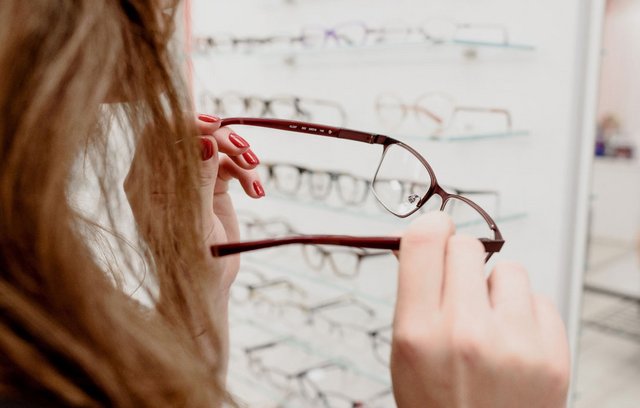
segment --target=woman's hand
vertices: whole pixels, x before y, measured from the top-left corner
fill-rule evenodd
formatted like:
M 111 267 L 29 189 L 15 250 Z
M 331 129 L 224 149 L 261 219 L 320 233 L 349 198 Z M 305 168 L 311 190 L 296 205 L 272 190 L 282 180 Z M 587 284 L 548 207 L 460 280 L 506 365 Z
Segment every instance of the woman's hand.
M 549 301 L 532 293 L 527 273 L 520 265 L 509 263 L 498 264 L 487 281 L 484 275 L 484 249 L 476 239 L 454 235 L 454 227 L 447 215 L 437 212 L 422 217 L 411 225 L 403 237 L 399 256 L 400 264 L 397 307 L 395 312 L 391 370 L 397 404 L 401 408 L 424 407 L 550 408 L 565 407 L 570 370 L 569 353 L 564 326 L 557 312 Z
M 256 199 L 264 196 L 264 191 L 256 171 L 259 160 L 250 147 L 248 142 L 228 128 L 220 126 L 220 118 L 207 115 L 199 115 L 196 122 L 198 132 L 192 141 L 186 140 L 180 141 L 184 143 L 198 142 L 201 149 L 199 200 L 202 216 L 201 232 L 204 255 L 211 263 L 211 270 L 223 274 L 215 278 L 216 289 L 221 291 L 216 298 L 224 299 L 239 269 L 239 256 L 231 256 L 220 259 L 212 258 L 208 249 L 212 244 L 239 240 L 239 229 L 236 216 L 228 191 L 229 181 L 237 179 L 247 195 Z M 142 208 L 149 200 L 139 200 L 141 178 L 135 156 L 125 182 L 125 190 L 135 218 L 139 222 L 150 217 L 146 214 L 150 212 L 166 211 L 163 197 L 171 193 L 163 190 L 161 169 L 154 181 L 154 194 L 156 198 L 152 201 L 154 208 Z
M 200 115 L 197 121 L 202 147 L 202 183 L 200 191 L 203 217 L 203 227 L 205 250 L 210 258 L 209 247 L 214 244 L 239 241 L 240 237 L 236 213 L 228 192 L 229 181 L 235 179 L 239 181 L 246 194 L 255 199 L 262 198 L 265 194 L 255 169 L 259 163 L 259 159 L 251 149 L 247 141 L 227 127 L 220 128 L 220 120 L 216 117 L 205 115 Z M 240 265 L 239 256 L 236 255 L 210 261 L 221 263 L 223 276 L 222 281 L 223 290 L 228 291 L 236 276 Z

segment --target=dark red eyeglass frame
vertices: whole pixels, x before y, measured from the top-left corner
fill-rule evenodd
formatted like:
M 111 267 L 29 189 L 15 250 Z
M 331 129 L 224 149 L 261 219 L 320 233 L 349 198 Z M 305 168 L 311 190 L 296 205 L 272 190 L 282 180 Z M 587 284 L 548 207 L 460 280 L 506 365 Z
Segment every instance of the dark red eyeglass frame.
M 410 151 L 425 166 L 431 177 L 431 186 L 412 212 L 404 215 L 393 214 L 404 219 L 421 208 L 435 193 L 442 198 L 442 211 L 449 199 L 457 199 L 466 203 L 475 209 L 484 219 L 494 234 L 494 239 L 479 238 L 487 253 L 486 262 L 495 253 L 501 250 L 505 242 L 495 222 L 490 215 L 474 202 L 460 195 L 448 193 L 440 186 L 430 165 L 417 151 L 400 141 L 388 136 L 359 131 L 304 122 L 275 119 L 253 118 L 227 118 L 221 120 L 221 126 L 241 125 L 268 128 L 291 132 L 304 133 L 318 136 L 322 136 L 380 145 L 385 149 L 392 145 L 398 145 Z M 304 244 L 329 245 L 389 250 L 399 250 L 401 237 L 359 237 L 340 235 L 302 235 L 297 236 L 214 245 L 209 248 L 213 257 L 219 257 L 251 251 L 292 244 Z

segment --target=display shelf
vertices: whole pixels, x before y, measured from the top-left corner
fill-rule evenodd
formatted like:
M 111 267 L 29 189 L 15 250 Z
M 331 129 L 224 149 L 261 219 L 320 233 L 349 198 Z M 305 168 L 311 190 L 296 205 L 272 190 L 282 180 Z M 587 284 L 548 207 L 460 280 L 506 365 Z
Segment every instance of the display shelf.
M 479 41 L 459 40 L 448 41 L 448 45 L 453 46 L 469 47 L 480 48 L 492 48 L 508 50 L 519 51 L 532 52 L 536 50 L 535 46 L 530 44 L 516 43 L 512 43 L 504 44 L 506 43 L 486 42 Z
M 494 179 L 504 199 L 501 211 L 489 211 L 506 236 L 508 253 L 531 270 L 532 286 L 555 302 L 567 325 L 573 350 L 576 345 L 582 277 L 583 239 L 587 219 L 588 163 L 592 163 L 599 50 L 601 2 L 588 7 L 576 0 L 561 3 L 551 1 L 514 3 L 488 1 L 470 8 L 458 2 L 409 0 L 400 2 L 380 1 L 373 7 L 365 1 L 327 2 L 340 7 L 338 14 L 323 2 L 310 1 L 308 6 L 279 10 L 277 4 L 260 13 L 247 13 L 245 2 L 215 2 L 195 0 L 193 33 L 245 33 L 265 37 L 282 30 L 295 31 L 309 21 L 331 26 L 333 19 L 405 26 L 407 17 L 451 15 L 458 21 L 494 21 L 508 25 L 511 44 L 454 40 L 440 44 L 408 44 L 337 48 L 295 49 L 302 44 L 289 44 L 237 52 L 215 52 L 193 53 L 194 75 L 205 89 L 229 87 L 265 94 L 282 91 L 327 96 L 346 104 L 352 122 L 367 126 L 379 120 L 368 101 L 391 89 L 401 95 L 413 94 L 418 90 L 443 89 L 468 101 L 495 104 L 508 108 L 517 118 L 510 130 L 495 121 L 471 121 L 477 127 L 451 126 L 444 129 L 450 136 L 425 138 L 411 134 L 413 122 L 403 122 L 404 129 L 385 134 L 415 145 L 418 151 L 430 149 L 429 155 L 455 153 L 456 161 L 437 155 L 435 164 L 443 180 L 463 180 L 466 186 L 481 186 Z M 239 188 L 235 203 L 265 219 L 285 216 L 305 233 L 345 230 L 370 235 L 404 230 L 419 214 L 402 220 L 375 208 L 371 197 L 365 207 L 340 207 L 309 200 L 295 202 L 288 196 L 279 197 L 266 182 L 267 198 L 253 203 Z M 357 296 L 374 305 L 374 296 L 381 307 L 394 303 L 386 279 L 396 277 L 386 261 L 374 261 L 361 281 L 344 281 L 325 271 L 306 270 L 300 257 L 301 247 L 291 247 L 291 251 L 269 250 L 242 254 L 243 261 L 253 259 L 263 267 L 291 273 L 291 279 L 304 279 L 338 287 Z M 342 171 L 360 174 L 368 163 L 356 156 L 352 168 L 340 156 L 311 158 L 305 165 L 331 166 L 339 162 Z M 262 157 L 292 158 L 304 145 L 269 144 L 265 150 L 255 145 Z M 473 169 L 489 164 L 495 179 Z M 532 186 L 546 185 L 546 194 L 529 194 Z M 548 137 L 554 136 L 554 149 L 548 149 Z M 541 151 L 545 152 L 544 167 L 538 162 Z M 554 211 L 549 211 L 549 196 L 554 198 Z M 467 35 L 463 38 L 500 39 Z M 213 25 L 210 18 L 225 15 Z
M 345 47 L 334 46 L 306 48 L 290 46 L 257 46 L 253 48 L 231 50 L 194 50 L 191 55 L 195 58 L 207 58 L 213 56 L 239 56 L 243 57 L 264 56 L 282 57 L 289 60 L 299 57 L 324 57 L 328 56 L 374 54 L 378 53 L 385 54 L 392 52 L 409 52 L 413 55 L 429 56 L 431 54 L 437 54 L 453 52 L 453 56 L 461 55 L 468 59 L 474 59 L 482 50 L 504 53 L 523 53 L 528 54 L 536 51 L 536 47 L 528 44 L 508 43 L 499 43 L 475 41 L 452 40 L 434 44 L 422 42 L 413 42 L 389 44 L 379 44 Z
M 278 202 L 285 203 L 293 205 L 306 207 L 310 209 L 339 214 L 381 223 L 397 227 L 402 227 L 407 225 L 421 213 L 419 212 L 413 216 L 405 218 L 396 217 L 381 209 L 375 212 L 369 211 L 360 206 L 333 206 L 320 201 L 309 199 L 301 199 L 297 197 L 288 196 L 273 190 L 268 190 L 269 185 L 266 185 L 268 199 L 272 199 Z M 527 218 L 528 214 L 522 211 L 510 211 L 494 217 L 494 221 L 499 225 L 503 223 L 521 220 Z M 235 192 L 240 193 L 240 189 L 236 186 L 230 187 Z
M 334 279 L 328 280 L 326 276 L 315 272 L 303 272 L 298 268 L 293 268 L 289 265 L 283 265 L 277 262 L 266 260 L 264 256 L 248 253 L 241 256 L 243 259 L 254 265 L 258 265 L 262 268 L 275 273 L 284 273 L 289 276 L 294 276 L 302 280 L 342 292 L 351 294 L 357 298 L 375 305 L 392 308 L 395 303 L 391 300 L 376 296 L 370 294 L 354 288 L 349 285 L 351 281 L 340 279 Z M 361 274 L 368 272 L 365 269 Z
M 273 325 L 267 325 L 252 318 L 233 315 L 231 317 L 235 323 L 250 325 L 250 326 L 270 335 L 275 339 L 280 339 L 286 342 L 287 345 L 298 349 L 311 356 L 319 358 L 323 360 L 332 361 L 342 366 L 356 375 L 378 383 L 384 386 L 390 386 L 387 378 L 380 377 L 358 367 L 358 365 L 347 356 L 332 354 L 326 352 L 318 349 L 315 345 L 297 336 L 274 329 Z
M 512 139 L 524 137 L 529 137 L 531 133 L 527 130 L 513 130 L 515 131 L 497 132 L 488 132 L 468 134 L 457 134 L 437 136 L 416 136 L 404 135 L 396 136 L 396 138 L 403 141 L 422 142 L 453 143 L 473 142 L 476 141 L 500 139 Z

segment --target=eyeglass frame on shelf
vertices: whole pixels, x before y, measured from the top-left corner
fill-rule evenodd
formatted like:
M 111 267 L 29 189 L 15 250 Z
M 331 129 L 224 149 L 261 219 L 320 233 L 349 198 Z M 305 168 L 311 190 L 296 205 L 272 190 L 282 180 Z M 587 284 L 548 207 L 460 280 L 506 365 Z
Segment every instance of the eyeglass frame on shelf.
M 279 303 L 274 301 L 265 295 L 261 295 L 261 292 L 276 287 L 284 287 L 292 293 L 296 293 L 301 296 L 306 296 L 306 291 L 289 280 L 283 278 L 273 279 L 269 279 L 258 269 L 244 267 L 242 275 L 253 274 L 261 282 L 253 283 L 247 283 L 237 279 L 232 286 L 231 291 L 231 299 L 234 303 L 243 304 L 253 302 L 261 302 L 269 304 L 276 307 Z M 246 299 L 238 299 L 238 297 L 233 295 L 234 291 L 239 285 L 241 287 L 249 293 Z
M 402 98 L 395 94 L 391 93 L 383 93 L 378 95 L 374 103 L 376 113 L 380 121 L 383 122 L 381 110 L 390 108 L 382 106 L 385 97 L 393 98 L 397 103 L 392 106 L 395 108 L 399 108 L 402 114 L 396 126 L 403 125 L 409 114 L 412 113 L 417 117 L 424 115 L 430 118 L 436 122 L 438 126 L 434 133 L 427 136 L 439 136 L 450 127 L 451 123 L 455 123 L 456 116 L 462 112 L 471 113 L 482 113 L 492 115 L 500 115 L 504 116 L 506 123 L 506 131 L 509 132 L 513 130 L 513 118 L 510 110 L 505 108 L 477 106 L 470 106 L 458 105 L 456 101 L 452 96 L 442 92 L 428 92 L 416 97 L 413 103 L 406 103 Z M 452 107 L 450 119 L 447 121 L 421 104 L 424 99 L 432 96 L 438 96 L 448 101 Z
M 252 108 L 252 103 L 259 104 L 258 109 L 261 113 L 257 113 L 259 117 L 277 117 L 273 107 L 277 103 L 284 103 L 289 105 L 295 112 L 293 117 L 288 117 L 285 119 L 296 120 L 312 120 L 314 113 L 307 107 L 303 107 L 305 104 L 325 106 L 335 110 L 339 116 L 340 125 L 344 125 L 347 121 L 347 114 L 343 106 L 334 101 L 314 98 L 302 97 L 294 95 L 279 95 L 268 98 L 255 95 L 248 95 L 233 91 L 223 93 L 218 96 L 214 96 L 211 92 L 205 91 L 200 96 L 200 101 L 201 105 L 206 107 L 209 103 L 212 103 L 217 114 L 225 114 L 229 102 L 229 98 L 237 98 L 241 103 L 243 107 L 243 114 L 249 114 Z
M 266 172 L 267 179 L 262 179 L 262 183 L 270 183 L 275 186 L 276 190 L 287 195 L 297 195 L 302 186 L 302 178 L 306 175 L 309 177 L 319 174 L 328 176 L 330 185 L 323 197 L 314 193 L 310 193 L 311 197 L 316 200 L 321 201 L 325 200 L 331 193 L 334 188 L 338 191 L 338 196 L 343 204 L 349 206 L 355 206 L 362 205 L 368 198 L 371 191 L 371 181 L 367 178 L 348 173 L 331 170 L 315 169 L 285 162 L 263 162 L 259 164 Z M 500 215 L 500 192 L 496 190 L 486 189 L 463 189 L 449 185 L 443 186 L 443 189 L 450 190 L 457 195 L 489 195 L 494 196 L 496 202 L 494 215 Z M 275 171 L 279 167 L 287 167 L 296 170 L 301 177 L 296 181 L 295 192 L 287 190 L 279 185 L 278 177 Z M 351 179 L 356 183 L 363 183 L 365 187 L 361 196 L 356 200 L 347 200 L 344 196 L 340 182 L 342 177 Z M 394 178 L 385 181 L 395 181 L 399 183 L 403 186 L 403 191 L 412 191 L 412 186 L 422 185 L 413 181 Z M 312 182 L 308 181 L 310 190 Z M 290 232 L 295 233 L 292 229 Z
M 452 197 L 463 202 L 470 206 L 481 215 L 494 234 L 494 239 L 486 238 L 479 238 L 487 253 L 485 262 L 502 249 L 505 241 L 493 218 L 483 209 L 473 201 L 465 197 L 449 193 L 441 187 L 431 166 L 423 156 L 410 146 L 394 138 L 379 134 L 304 122 L 275 119 L 253 118 L 244 118 L 239 117 L 222 119 L 221 126 L 244 125 L 348 140 L 371 144 L 378 144 L 383 146 L 382 158 L 373 179 L 375 180 L 388 148 L 395 145 L 405 149 L 419 160 L 428 172 L 431 179 L 430 189 L 420 199 L 413 210 L 405 214 L 398 214 L 387 208 L 391 213 L 401 218 L 405 218 L 416 212 L 434 195 L 439 195 L 442 199 L 441 212 Z M 278 238 L 247 242 L 241 242 L 211 245 L 210 250 L 212 257 L 219 257 L 285 245 L 298 244 L 334 245 L 341 246 L 391 250 L 396 251 L 400 249 L 401 237 L 358 237 L 343 235 L 306 235 L 300 236 Z M 383 204 L 377 194 L 373 191 L 375 197 Z
M 334 319 L 326 315 L 327 310 L 343 308 L 354 307 L 364 313 L 369 318 L 375 318 L 377 315 L 375 310 L 364 302 L 349 294 L 325 300 L 312 304 L 306 304 L 296 301 L 286 301 L 282 302 L 276 306 L 278 312 L 283 313 L 286 309 L 295 310 L 304 316 L 303 324 L 308 327 L 318 327 L 318 322 L 322 322 L 328 326 L 328 334 L 340 333 L 340 335 L 344 334 L 344 330 L 356 328 L 351 324 Z
M 334 255 L 337 252 L 318 245 L 308 245 L 303 248 L 303 258 L 309 267 L 315 270 L 322 270 L 327 263 L 332 271 L 338 276 L 351 279 L 356 278 L 360 273 L 360 265 L 366 259 L 375 258 L 382 256 L 389 255 L 389 252 L 377 252 L 369 251 L 363 248 L 353 247 L 348 248 L 348 253 L 354 257 L 356 261 L 355 267 L 351 273 L 347 273 L 342 269 L 338 268 Z M 250 215 L 246 213 L 241 213 L 239 219 L 240 228 L 249 230 L 260 227 L 265 231 L 267 226 L 277 224 L 282 225 L 289 235 L 303 235 L 295 229 L 284 219 L 273 219 L 267 220 L 261 219 L 254 215 Z M 317 251 L 322 258 L 318 264 L 314 263 L 310 258 L 309 247 L 313 247 Z M 268 238 L 277 238 L 279 235 L 267 235 Z

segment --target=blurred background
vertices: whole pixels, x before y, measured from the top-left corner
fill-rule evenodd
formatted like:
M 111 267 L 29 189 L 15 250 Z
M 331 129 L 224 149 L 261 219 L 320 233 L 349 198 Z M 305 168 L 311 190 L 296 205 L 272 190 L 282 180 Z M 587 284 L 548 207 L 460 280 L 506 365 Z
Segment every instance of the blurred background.
M 568 326 L 576 366 L 570 403 L 577 407 L 638 407 L 640 398 L 640 274 L 638 259 L 640 228 L 640 164 L 636 161 L 640 139 L 640 80 L 636 74 L 640 69 L 640 3 L 632 0 L 555 1 L 471 0 L 190 0 L 185 12 L 193 96 L 198 111 L 225 117 L 245 116 L 290 119 L 389 135 L 410 145 L 429 162 L 440 185 L 474 201 L 495 220 L 507 243 L 487 264 L 487 272 L 498 259 L 517 259 L 529 269 L 535 289 L 553 298 Z M 388 366 L 391 317 L 395 300 L 396 260 L 387 253 L 367 250 L 309 246 L 282 248 L 247 254 L 232 294 L 232 358 L 229 385 L 240 401 L 251 407 L 393 407 Z M 236 194 L 244 240 L 298 234 L 390 235 L 401 231 L 416 215 L 401 219 L 387 210 L 374 195 L 385 196 L 385 206 L 403 205 L 425 184 L 425 176 L 409 157 L 388 155 L 381 166 L 382 148 L 374 145 L 238 125 L 233 129 L 250 143 L 262 162 L 260 170 L 267 197 L 257 202 Z M 460 231 L 486 238 L 487 224 L 462 204 L 447 207 Z M 374 178 L 378 166 L 389 170 Z

